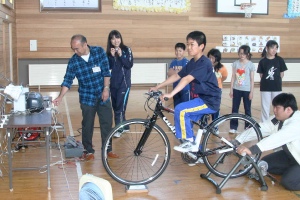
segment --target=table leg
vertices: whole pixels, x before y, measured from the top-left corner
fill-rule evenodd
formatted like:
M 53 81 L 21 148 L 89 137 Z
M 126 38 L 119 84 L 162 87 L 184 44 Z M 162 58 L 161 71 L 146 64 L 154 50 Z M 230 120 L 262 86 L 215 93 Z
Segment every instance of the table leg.
M 46 135 L 46 151 L 47 167 L 47 177 L 48 185 L 48 189 L 51 189 L 50 180 L 50 138 L 49 127 L 47 127 L 46 129 L 45 127 Z
M 9 173 L 9 185 L 10 191 L 13 191 L 12 180 L 12 156 L 11 143 L 12 145 L 11 136 L 11 130 L 12 129 L 8 128 L 5 130 L 7 131 L 8 147 L 8 157 Z

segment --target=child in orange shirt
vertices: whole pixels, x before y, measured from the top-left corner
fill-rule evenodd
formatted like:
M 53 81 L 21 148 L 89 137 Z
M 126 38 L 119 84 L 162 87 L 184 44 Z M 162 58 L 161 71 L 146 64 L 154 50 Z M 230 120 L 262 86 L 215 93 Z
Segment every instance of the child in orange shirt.
M 226 79 L 228 75 L 228 72 L 225 66 L 220 62 L 221 60 L 221 52 L 217 49 L 212 48 L 207 54 L 207 57 L 211 60 L 212 64 L 212 66 L 214 69 L 214 71 L 218 81 L 218 85 L 221 90 L 223 85 L 222 83 L 226 80 Z M 213 120 L 219 117 L 220 113 L 220 111 L 219 109 L 216 113 L 212 114 L 212 120 Z

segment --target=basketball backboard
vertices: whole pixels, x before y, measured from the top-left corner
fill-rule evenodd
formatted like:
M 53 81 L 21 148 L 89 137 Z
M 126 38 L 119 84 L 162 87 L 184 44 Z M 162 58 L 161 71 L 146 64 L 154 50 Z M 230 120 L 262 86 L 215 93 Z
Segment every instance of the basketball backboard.
M 219 14 L 244 14 L 245 12 L 243 9 L 242 11 L 240 5 L 243 3 L 252 3 L 256 4 L 252 12 L 253 15 L 268 15 L 269 7 L 269 0 L 217 0 L 216 5 L 216 13 Z

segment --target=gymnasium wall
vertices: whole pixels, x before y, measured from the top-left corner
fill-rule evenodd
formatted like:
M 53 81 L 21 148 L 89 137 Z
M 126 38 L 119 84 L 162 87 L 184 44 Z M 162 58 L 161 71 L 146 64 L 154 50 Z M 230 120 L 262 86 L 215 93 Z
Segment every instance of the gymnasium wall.
M 300 19 L 285 19 L 281 16 L 286 12 L 287 0 L 269 0 L 269 15 L 256 15 L 249 19 L 243 17 L 243 14 L 221 15 L 216 13 L 216 0 L 191 0 L 192 7 L 190 12 L 182 14 L 124 11 L 114 10 L 112 6 L 112 0 L 102 0 L 102 12 L 40 12 L 39 0 L 15 0 L 16 13 L 17 55 L 20 64 L 31 59 L 33 62 L 48 61 L 69 58 L 73 53 L 70 48 L 70 39 L 73 34 L 81 33 L 86 36 L 90 45 L 99 45 L 106 48 L 108 33 L 113 29 L 117 29 L 122 33 L 125 44 L 131 47 L 133 51 L 134 58 L 141 59 L 170 59 L 174 57 L 174 44 L 178 42 L 185 42 L 185 37 L 190 31 L 197 30 L 203 31 L 207 37 L 207 42 L 206 52 L 213 47 L 222 45 L 222 35 L 276 35 L 280 36 L 280 56 L 286 59 L 296 59 L 300 58 L 300 52 L 298 49 L 300 42 L 298 35 L 300 31 Z M 29 51 L 29 40 L 37 40 L 38 50 L 33 52 Z M 223 58 L 233 59 L 237 58 L 236 53 L 223 53 Z M 253 58 L 260 59 L 259 53 L 254 53 Z M 18 65 L 19 68 L 24 66 Z
M 4 79 L 1 77 L 6 77 L 11 80 L 16 79 L 17 79 L 17 72 L 13 70 L 12 70 L 17 64 L 17 59 L 16 40 L 17 42 L 16 33 L 16 25 L 15 27 L 16 16 L 14 10 L 0 3 L 0 77 L 0 86 L 4 86 L 9 83 Z

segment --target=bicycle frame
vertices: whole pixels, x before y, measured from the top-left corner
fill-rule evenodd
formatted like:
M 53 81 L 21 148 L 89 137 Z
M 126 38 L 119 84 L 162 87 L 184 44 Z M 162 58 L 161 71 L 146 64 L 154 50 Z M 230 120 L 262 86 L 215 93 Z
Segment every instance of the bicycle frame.
M 161 101 L 158 97 L 157 101 L 152 117 L 150 118 L 146 128 L 135 150 L 134 149 L 134 154 L 137 156 L 141 154 L 142 152 L 143 147 L 151 132 L 153 127 L 156 123 L 158 117 L 160 117 L 167 126 L 172 132 L 175 136 L 176 133 L 175 128 L 168 120 L 163 113 L 163 111 L 167 111 L 169 113 L 174 113 L 174 110 L 163 106 Z M 147 97 L 149 98 L 148 100 L 152 97 Z
M 157 101 L 153 114 L 149 120 L 149 121 L 141 139 L 140 140 L 135 150 L 134 149 L 134 154 L 137 156 L 141 154 L 142 152 L 143 147 L 151 132 L 154 125 L 155 125 L 158 118 L 159 117 L 161 118 L 166 125 L 171 131 L 174 135 L 176 135 L 176 131 L 174 126 L 172 124 L 166 117 L 163 113 L 163 111 L 174 114 L 174 110 L 167 107 L 163 106 L 161 100 L 156 95 L 152 95 L 157 97 L 155 97 Z M 202 152 L 200 149 L 199 151 L 197 154 L 197 155 L 203 157 L 201 156 L 213 154 L 211 151 L 206 152 Z M 199 123 L 192 121 L 192 123 L 198 126 L 199 126 L 200 129 L 204 129 L 204 122 L 202 121 Z M 152 96 L 148 97 L 148 102 L 151 97 Z M 155 92 L 158 94 L 160 94 L 160 92 Z M 220 149 L 222 148 L 224 147 L 220 147 Z M 209 127 L 209 126 L 210 125 L 206 126 Z M 205 120 L 207 119 L 202 119 Z

